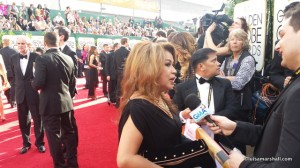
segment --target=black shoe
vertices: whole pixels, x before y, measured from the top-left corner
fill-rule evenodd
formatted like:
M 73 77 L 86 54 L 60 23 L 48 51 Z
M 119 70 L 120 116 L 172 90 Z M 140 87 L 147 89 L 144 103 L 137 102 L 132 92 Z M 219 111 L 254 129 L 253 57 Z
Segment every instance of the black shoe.
M 15 108 L 16 107 L 16 103 L 13 101 L 9 104 L 11 104 L 11 108 Z
M 41 145 L 38 147 L 38 151 L 41 153 L 45 153 L 46 149 L 44 145 Z
M 29 147 L 24 146 L 21 150 L 20 148 L 20 154 L 24 154 L 32 147 L 28 146 Z

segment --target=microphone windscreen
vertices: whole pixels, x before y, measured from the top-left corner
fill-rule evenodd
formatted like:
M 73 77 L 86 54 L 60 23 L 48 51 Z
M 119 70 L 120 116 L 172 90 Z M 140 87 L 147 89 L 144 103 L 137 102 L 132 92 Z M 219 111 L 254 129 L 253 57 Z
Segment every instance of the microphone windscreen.
M 198 107 L 199 105 L 200 107 L 201 101 L 197 96 L 196 94 L 192 93 L 193 94 L 189 94 L 185 99 L 185 105 L 192 111 Z

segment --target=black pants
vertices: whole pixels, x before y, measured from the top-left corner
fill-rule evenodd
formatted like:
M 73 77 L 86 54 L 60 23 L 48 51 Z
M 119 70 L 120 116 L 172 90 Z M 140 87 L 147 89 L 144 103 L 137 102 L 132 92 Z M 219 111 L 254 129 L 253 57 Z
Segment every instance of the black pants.
M 108 81 L 107 80 L 106 75 L 102 74 L 99 75 L 101 75 L 102 83 L 102 90 L 104 95 L 107 95 L 108 93 L 107 89 L 107 85 Z
M 79 62 L 78 63 L 78 72 L 77 77 L 83 77 L 83 69 L 84 71 L 83 67 L 83 63 Z
M 26 98 L 25 98 L 23 102 L 21 104 L 17 104 L 17 109 L 19 122 L 19 126 L 21 131 L 23 142 L 23 146 L 29 147 L 30 145 L 31 147 L 30 137 L 31 117 L 32 117 L 32 118 L 34 122 L 34 130 L 36 141 L 35 140 L 35 144 L 38 148 L 40 145 L 44 145 L 44 131 L 42 126 L 41 119 L 39 112 L 39 104 L 31 104 L 27 103 Z M 30 113 L 29 115 L 29 110 L 30 112 Z
M 77 156 L 77 141 L 75 128 L 74 128 L 72 123 L 72 119 L 71 119 L 73 114 L 72 111 L 68 111 L 70 112 L 65 112 L 60 114 L 56 114 L 44 116 L 42 116 L 42 120 L 44 125 L 49 145 L 51 155 L 53 159 L 54 165 L 55 168 L 60 168 L 66 166 L 65 161 L 63 156 L 62 141 L 66 146 L 67 162 L 67 166 L 72 167 L 78 167 Z M 64 137 L 63 139 L 61 138 Z
M 109 90 L 110 101 L 113 103 L 117 102 L 116 101 L 116 91 L 117 81 L 115 80 L 110 80 L 109 83 L 109 88 L 108 92 Z
M 90 76 L 89 75 L 89 69 L 85 68 L 84 71 L 86 81 L 85 88 L 88 89 L 89 87 Z
M 118 70 L 117 73 L 117 79 L 116 94 L 116 107 L 118 108 L 120 104 L 120 99 L 122 92 L 121 94 L 122 87 L 121 89 L 121 84 L 123 76 L 123 70 Z

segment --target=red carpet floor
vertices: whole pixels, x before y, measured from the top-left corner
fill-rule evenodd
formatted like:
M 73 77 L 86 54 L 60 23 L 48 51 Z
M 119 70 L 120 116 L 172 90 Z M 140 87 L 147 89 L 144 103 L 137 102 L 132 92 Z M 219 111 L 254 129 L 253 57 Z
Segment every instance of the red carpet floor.
M 88 89 L 83 89 L 85 79 L 78 79 L 78 84 L 77 88 L 79 93 L 74 100 L 75 105 L 75 115 L 77 122 L 79 134 L 78 160 L 80 168 L 112 168 L 116 167 L 116 157 L 118 140 L 117 139 L 117 124 L 118 113 L 113 105 L 108 106 L 107 99 L 103 97 L 102 91 L 101 87 L 97 88 L 97 95 L 99 99 L 92 101 L 87 98 Z M 49 150 L 46 135 L 45 136 L 46 153 L 39 153 L 37 149 L 34 145 L 35 140 L 33 126 L 31 129 L 31 139 L 32 147 L 26 154 L 20 155 L 19 151 L 22 146 L 22 140 L 19 128 L 16 108 L 11 109 L 4 99 L 4 107 L 7 120 L 4 122 L 0 122 L 0 168 L 49 168 L 53 167 L 52 160 Z

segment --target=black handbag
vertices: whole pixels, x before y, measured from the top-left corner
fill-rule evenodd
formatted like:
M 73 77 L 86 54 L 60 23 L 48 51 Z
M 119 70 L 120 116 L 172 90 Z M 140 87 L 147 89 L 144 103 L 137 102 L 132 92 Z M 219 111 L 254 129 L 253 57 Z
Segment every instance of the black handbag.
M 163 167 L 170 167 L 174 168 L 178 167 L 178 168 L 202 166 L 200 167 L 205 168 L 212 168 L 216 166 L 214 161 L 210 155 L 207 146 L 203 140 L 196 140 L 198 141 L 193 141 L 185 143 L 183 143 L 172 148 L 160 150 L 161 151 L 155 151 L 145 150 L 144 152 L 140 153 L 140 155 L 154 163 Z

